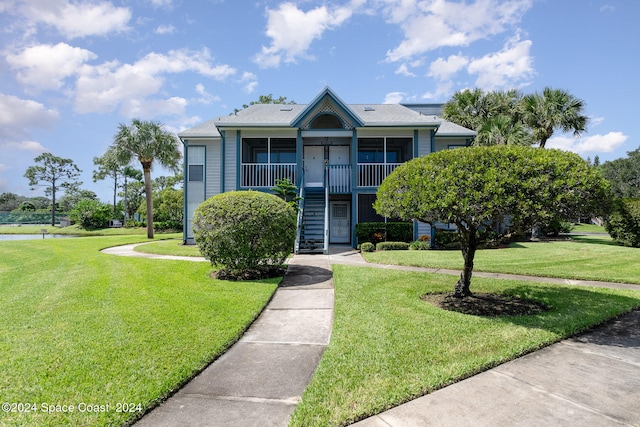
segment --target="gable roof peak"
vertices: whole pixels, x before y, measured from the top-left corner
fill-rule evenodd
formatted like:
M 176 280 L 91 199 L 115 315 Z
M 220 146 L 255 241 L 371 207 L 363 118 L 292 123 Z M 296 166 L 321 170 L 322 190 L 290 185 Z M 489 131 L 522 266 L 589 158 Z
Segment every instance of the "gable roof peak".
M 328 86 L 326 86 L 292 121 L 292 126 L 299 127 L 320 104 L 328 97 L 337 107 L 343 111 L 356 126 L 362 126 L 365 124 L 358 115 Z

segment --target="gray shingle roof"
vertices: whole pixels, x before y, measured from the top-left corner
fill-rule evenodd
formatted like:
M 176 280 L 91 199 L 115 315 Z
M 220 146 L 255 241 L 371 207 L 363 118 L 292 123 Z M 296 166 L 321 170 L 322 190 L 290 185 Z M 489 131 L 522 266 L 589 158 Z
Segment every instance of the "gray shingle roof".
M 290 127 L 292 123 L 309 105 L 305 104 L 255 104 L 230 116 L 221 116 L 179 133 L 180 138 L 193 138 L 220 137 L 218 127 Z M 365 127 L 391 127 L 395 126 L 408 127 L 424 127 L 439 126 L 437 134 L 441 136 L 474 136 L 475 132 L 452 123 L 434 115 L 427 115 L 413 109 L 397 104 L 351 104 L 347 105 L 353 115 L 359 117 Z

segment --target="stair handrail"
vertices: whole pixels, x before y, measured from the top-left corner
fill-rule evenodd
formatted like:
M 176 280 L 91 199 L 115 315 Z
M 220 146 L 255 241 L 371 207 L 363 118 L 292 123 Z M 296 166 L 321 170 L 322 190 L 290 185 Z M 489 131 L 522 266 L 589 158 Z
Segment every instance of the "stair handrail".
M 325 204 L 324 227 L 324 242 L 323 252 L 325 255 L 328 254 L 329 244 L 329 185 L 329 170 L 328 165 L 325 169 Z
M 298 210 L 297 225 L 296 234 L 296 238 L 294 246 L 294 255 L 299 253 L 302 228 L 303 213 L 304 207 L 304 169 L 302 173 L 301 185 L 299 191 Z

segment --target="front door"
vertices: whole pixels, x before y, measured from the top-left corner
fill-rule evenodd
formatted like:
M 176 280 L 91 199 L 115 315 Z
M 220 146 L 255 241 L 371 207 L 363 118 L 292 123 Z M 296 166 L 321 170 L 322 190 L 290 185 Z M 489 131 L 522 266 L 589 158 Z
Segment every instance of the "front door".
M 324 187 L 324 168 L 325 164 L 324 159 L 324 146 L 304 146 L 303 153 L 304 177 L 304 187 Z
M 330 203 L 330 216 L 329 220 L 330 224 L 329 243 L 350 243 L 351 232 L 350 221 L 350 205 L 348 202 L 334 201 Z

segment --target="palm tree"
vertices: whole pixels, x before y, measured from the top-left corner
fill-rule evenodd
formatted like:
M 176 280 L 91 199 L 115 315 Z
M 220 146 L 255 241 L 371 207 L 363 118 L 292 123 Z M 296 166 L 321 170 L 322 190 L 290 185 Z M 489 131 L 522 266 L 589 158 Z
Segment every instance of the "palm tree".
M 114 151 L 119 162 L 123 165 L 129 164 L 136 157 L 142 166 L 144 176 L 147 218 L 147 234 L 149 239 L 154 238 L 153 227 L 153 198 L 151 177 L 150 173 L 155 160 L 165 167 L 177 171 L 181 157 L 178 142 L 174 135 L 164 130 L 162 124 L 156 122 L 133 119 L 130 125 L 120 124 L 110 149 Z
M 567 91 L 560 89 L 553 89 L 547 86 L 540 95 L 538 92 L 523 97 L 524 118 L 525 122 L 531 129 L 533 133 L 534 140 L 539 143 L 540 148 L 544 148 L 548 139 L 552 136 L 555 130 L 559 129 L 565 132 L 573 132 L 575 136 L 580 136 L 586 129 L 588 117 L 582 114 L 586 103 L 572 95 Z
M 533 142 L 529 130 L 519 121 L 514 122 L 512 117 L 501 114 L 485 120 L 477 131 L 478 133 L 473 143 L 475 145 L 483 146 L 494 145 L 517 145 L 530 146 Z

